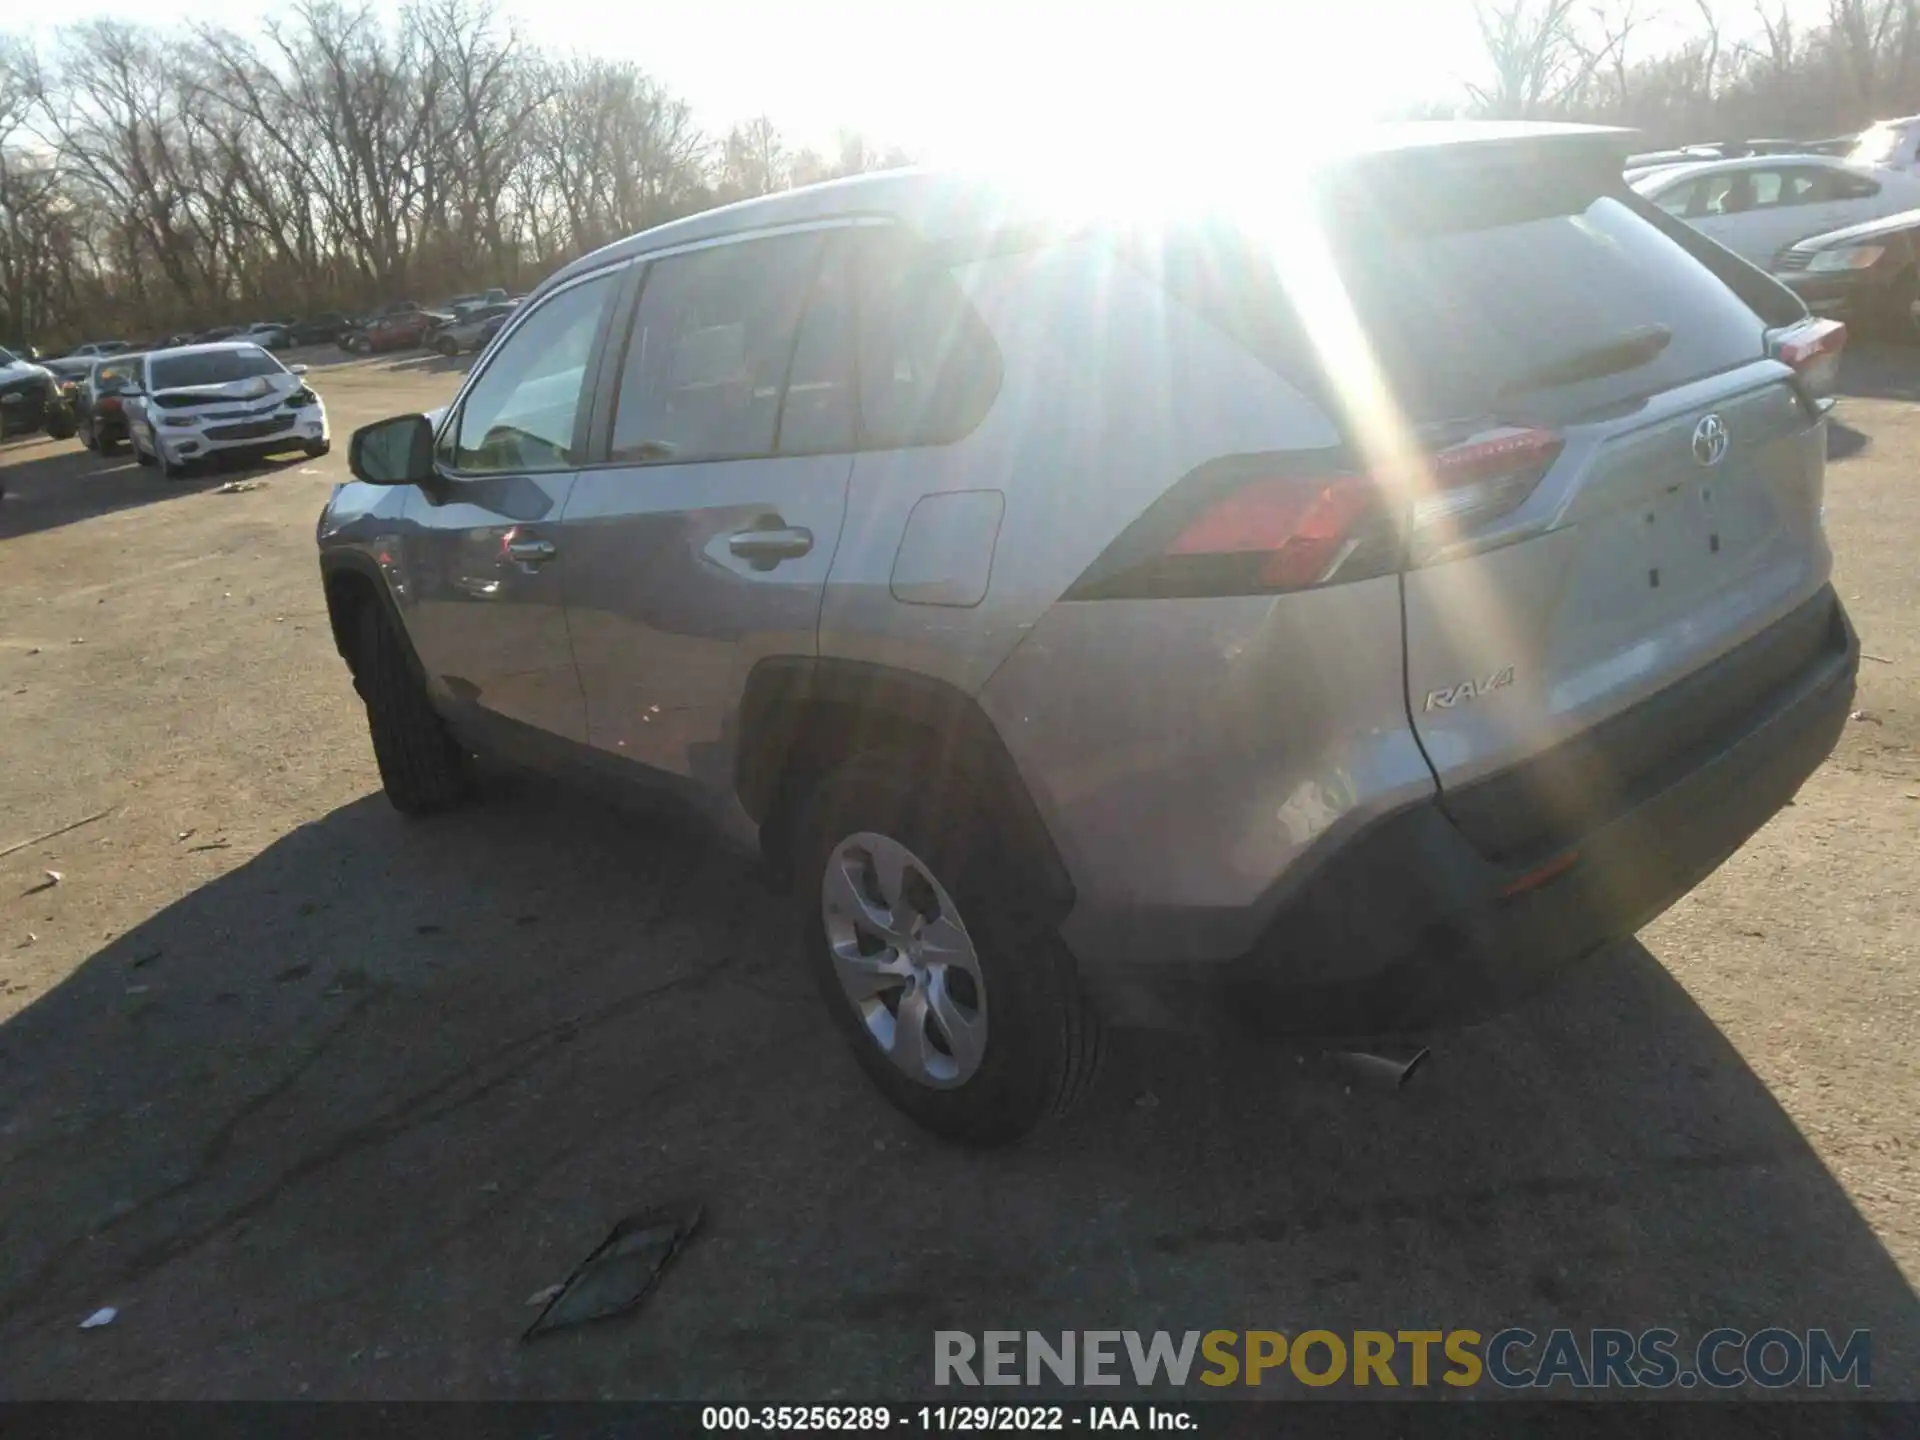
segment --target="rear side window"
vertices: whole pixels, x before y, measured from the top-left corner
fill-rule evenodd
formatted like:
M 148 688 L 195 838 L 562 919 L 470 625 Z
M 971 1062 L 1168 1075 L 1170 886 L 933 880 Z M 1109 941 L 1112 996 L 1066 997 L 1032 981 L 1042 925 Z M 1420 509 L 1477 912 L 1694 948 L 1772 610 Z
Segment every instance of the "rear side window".
M 1757 359 L 1764 353 L 1763 323 L 1750 307 L 1628 202 L 1597 185 L 1487 218 L 1507 223 L 1472 224 L 1474 207 L 1387 191 L 1320 222 L 1364 339 L 1406 418 L 1415 424 L 1498 416 L 1548 423 L 1641 397 Z M 1295 382 L 1337 408 L 1342 377 L 1330 372 L 1285 288 L 1274 249 L 1230 228 L 1204 227 L 1161 237 L 1159 251 L 1145 256 L 1173 293 Z M 1604 375 L 1580 376 L 1580 360 L 1612 348 L 1623 358 Z
M 1001 359 L 993 338 L 943 260 L 892 230 L 875 230 L 859 236 L 861 251 L 854 270 L 862 279 L 858 349 L 859 387 L 863 447 L 871 449 L 940 444 L 959 440 L 975 428 L 994 403 L 1001 379 Z
M 1823 172 L 1827 189 L 1821 199 L 1848 200 L 1870 198 L 1879 194 L 1882 188 L 1879 183 L 1865 176 L 1857 175 L 1847 171 L 1836 170 Z

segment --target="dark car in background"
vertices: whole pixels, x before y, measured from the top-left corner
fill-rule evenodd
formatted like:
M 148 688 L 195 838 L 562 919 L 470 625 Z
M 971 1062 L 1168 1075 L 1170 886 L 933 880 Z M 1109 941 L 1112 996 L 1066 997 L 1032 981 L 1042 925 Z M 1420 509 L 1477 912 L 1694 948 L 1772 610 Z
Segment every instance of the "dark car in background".
M 74 406 L 78 437 L 87 448 L 102 454 L 112 454 L 128 436 L 124 403 L 129 392 L 137 390 L 143 352 L 131 352 L 95 362 L 85 383 L 80 387 Z
M 338 312 L 332 312 L 293 322 L 285 327 L 290 345 L 297 346 L 336 342 L 352 327 L 349 317 Z
M 351 353 L 368 354 L 416 347 L 425 343 L 429 334 L 452 317 L 416 307 L 409 310 L 392 310 L 372 318 L 342 336 L 340 346 Z
M 74 432 L 73 414 L 62 381 L 45 365 L 25 361 L 0 349 L 0 438 L 40 430 L 55 439 L 69 438 Z
M 1780 250 L 1770 267 L 1776 279 L 1793 289 L 1814 313 L 1844 320 L 1861 330 L 1920 341 L 1920 319 L 1914 312 L 1920 301 L 1920 209 L 1914 209 L 1802 239 Z
M 217 343 L 233 339 L 241 335 L 244 327 L 228 325 L 214 327 L 194 334 L 187 343 L 196 344 L 204 344 Z
M 453 357 L 469 351 L 482 349 L 516 307 L 511 301 L 467 308 L 460 317 L 436 329 L 429 339 L 430 348 L 445 356 Z

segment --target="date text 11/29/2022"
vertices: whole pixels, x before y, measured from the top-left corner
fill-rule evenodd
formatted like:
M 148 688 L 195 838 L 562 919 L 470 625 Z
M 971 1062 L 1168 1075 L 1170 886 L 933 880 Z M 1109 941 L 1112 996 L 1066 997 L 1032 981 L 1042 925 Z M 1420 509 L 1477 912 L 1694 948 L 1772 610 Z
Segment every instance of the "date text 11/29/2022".
M 1112 1430 L 1190 1432 L 1199 1427 L 1195 1415 L 1179 1406 L 1081 1403 L 1020 1405 L 944 1405 L 905 1407 L 838 1405 L 784 1406 L 711 1406 L 701 1409 L 701 1429 L 708 1432 L 757 1431 L 784 1433 L 803 1431 L 883 1432 L 904 1427 L 917 1433 Z

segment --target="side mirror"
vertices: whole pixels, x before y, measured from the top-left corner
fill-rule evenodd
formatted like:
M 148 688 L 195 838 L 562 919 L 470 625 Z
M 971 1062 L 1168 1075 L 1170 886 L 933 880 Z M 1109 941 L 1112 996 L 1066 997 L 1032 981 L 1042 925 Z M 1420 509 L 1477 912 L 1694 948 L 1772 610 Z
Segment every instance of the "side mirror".
M 286 367 L 289 373 L 296 376 L 303 376 L 309 372 L 309 366 L 304 363 L 297 363 Z
M 432 426 L 424 415 L 410 414 L 374 423 L 356 430 L 350 443 L 349 468 L 356 479 L 369 484 L 387 486 L 416 485 L 430 481 L 434 474 L 432 458 L 434 440 Z

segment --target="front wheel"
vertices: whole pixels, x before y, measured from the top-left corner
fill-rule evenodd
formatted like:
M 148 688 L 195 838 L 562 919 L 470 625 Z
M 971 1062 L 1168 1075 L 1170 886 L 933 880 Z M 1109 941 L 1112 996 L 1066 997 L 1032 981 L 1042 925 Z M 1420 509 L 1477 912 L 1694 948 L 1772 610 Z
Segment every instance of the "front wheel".
M 398 635 L 377 604 L 370 600 L 359 606 L 355 682 L 364 704 L 377 765 L 388 800 L 404 815 L 419 816 L 450 808 L 465 799 L 473 789 L 469 758 L 434 709 Z
M 327 455 L 330 451 L 330 442 L 324 440 L 306 444 L 302 447 L 306 456 L 311 459 L 316 459 Z
M 154 456 L 141 446 L 139 442 L 130 435 L 129 441 L 136 463 L 143 467 L 152 467 L 156 462 Z
M 1038 921 L 1023 900 L 1031 885 L 979 806 L 983 785 L 941 776 L 938 766 L 905 752 L 877 752 L 852 758 L 821 782 L 808 802 L 798 830 L 796 878 L 803 942 L 825 1004 L 867 1075 L 894 1105 L 925 1128 L 951 1139 L 979 1145 L 1008 1144 L 1072 1105 L 1092 1075 L 1098 1047 L 1098 1022 L 1081 995 L 1072 959 L 1047 922 Z
M 158 457 L 158 464 L 162 480 L 170 481 L 181 481 L 190 477 L 189 467 L 183 462 L 176 462 L 167 457 L 163 452 Z

